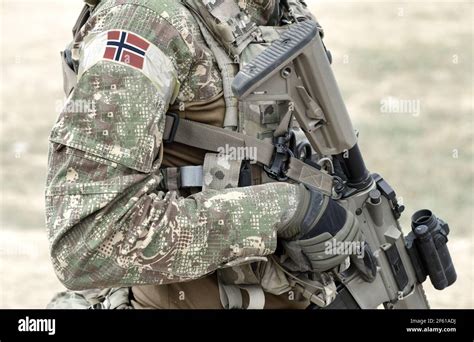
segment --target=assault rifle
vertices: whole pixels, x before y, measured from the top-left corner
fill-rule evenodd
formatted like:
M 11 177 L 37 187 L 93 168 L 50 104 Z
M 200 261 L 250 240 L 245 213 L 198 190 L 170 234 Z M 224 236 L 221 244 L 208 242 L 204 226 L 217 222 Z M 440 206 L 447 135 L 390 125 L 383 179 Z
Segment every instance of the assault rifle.
M 308 20 L 290 26 L 282 36 L 238 73 L 233 83 L 233 91 L 239 99 L 251 102 L 290 100 L 294 116 L 310 144 L 312 155 L 307 155 L 308 148 L 302 148 L 297 156 L 314 165 L 315 161 L 324 161 L 322 169 L 332 176 L 334 197 L 358 218 L 364 239 L 368 245 L 364 262 L 373 272 L 373 279 L 367 280 L 351 266 L 337 275 L 337 296 L 326 308 L 376 308 L 383 304 L 385 308 L 430 308 L 421 283 L 429 276 L 434 288 L 441 290 L 455 282 L 456 273 L 447 246 L 448 225 L 427 209 L 417 211 L 412 217 L 412 230 L 405 238 L 398 220 L 404 208 L 397 200 L 395 191 L 380 175 L 368 172 L 357 143 L 357 138 L 330 65 L 330 56 L 322 41 L 322 31 L 316 22 Z M 285 179 L 285 158 L 275 156 L 271 167 L 266 172 L 275 179 Z M 318 302 L 313 307 L 325 306 Z M 280 144 L 279 154 L 283 153 Z

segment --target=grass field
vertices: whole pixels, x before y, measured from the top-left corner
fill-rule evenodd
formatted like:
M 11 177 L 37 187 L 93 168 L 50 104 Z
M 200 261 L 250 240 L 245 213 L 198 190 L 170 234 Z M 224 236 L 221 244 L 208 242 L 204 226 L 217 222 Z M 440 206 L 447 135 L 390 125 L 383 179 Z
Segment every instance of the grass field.
M 417 209 L 427 207 L 449 222 L 452 229 L 450 246 L 458 272 L 458 282 L 446 291 L 438 292 L 427 284 L 427 292 L 434 308 L 474 308 L 473 279 L 473 170 L 473 18 L 472 2 L 414 1 L 406 2 L 384 1 L 324 1 L 308 0 L 325 31 L 325 42 L 333 56 L 333 67 L 355 125 L 360 132 L 360 144 L 370 170 L 381 174 L 391 183 L 407 207 L 401 222 L 408 228 L 410 214 Z M 59 53 L 70 38 L 70 30 L 82 5 L 80 0 L 43 0 L 1 0 L 0 14 L 1 28 L 1 114 L 0 215 L 0 308 L 41 308 L 61 286 L 54 276 L 48 257 L 43 208 L 43 195 L 46 170 L 48 135 L 63 100 Z

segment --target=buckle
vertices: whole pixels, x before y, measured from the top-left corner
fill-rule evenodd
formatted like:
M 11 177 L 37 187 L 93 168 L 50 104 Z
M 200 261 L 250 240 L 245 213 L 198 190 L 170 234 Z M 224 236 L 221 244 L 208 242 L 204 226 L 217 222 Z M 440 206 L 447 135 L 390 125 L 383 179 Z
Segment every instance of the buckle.
M 166 118 L 165 128 L 165 132 L 169 130 L 169 134 L 167 139 L 163 139 L 163 143 L 168 144 L 173 142 L 176 134 L 180 119 L 179 115 L 175 113 L 169 112 L 165 115 L 168 117 L 172 117 L 172 127 L 169 129 L 166 128 L 170 119 Z
M 288 168 L 288 162 L 290 158 L 294 156 L 293 152 L 290 148 L 289 144 L 293 135 L 287 133 L 286 135 L 274 138 L 275 152 L 270 166 L 264 166 L 264 170 L 265 170 L 269 177 L 279 181 L 286 181 L 289 179 L 286 175 Z

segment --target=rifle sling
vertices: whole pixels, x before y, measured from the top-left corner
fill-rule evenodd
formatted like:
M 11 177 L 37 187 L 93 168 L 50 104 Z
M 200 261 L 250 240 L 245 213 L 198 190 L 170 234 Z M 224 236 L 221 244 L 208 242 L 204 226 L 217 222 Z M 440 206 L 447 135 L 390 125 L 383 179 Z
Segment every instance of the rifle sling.
M 225 129 L 180 118 L 171 115 L 167 115 L 163 139 L 171 143 L 171 141 L 217 153 L 226 146 L 233 148 L 255 148 L 257 152 L 256 155 L 256 162 L 264 166 L 270 166 L 275 152 L 275 146 L 262 140 L 236 132 Z M 296 182 L 301 183 L 318 190 L 331 197 L 332 193 L 333 178 L 328 174 L 311 166 L 300 160 L 290 156 L 286 176 Z

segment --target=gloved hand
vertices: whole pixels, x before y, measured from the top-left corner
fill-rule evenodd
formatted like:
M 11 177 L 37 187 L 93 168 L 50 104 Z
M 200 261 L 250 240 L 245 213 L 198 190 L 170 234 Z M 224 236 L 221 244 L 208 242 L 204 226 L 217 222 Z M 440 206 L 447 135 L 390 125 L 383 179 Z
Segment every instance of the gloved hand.
M 363 245 L 361 233 L 356 217 L 328 196 L 314 190 L 309 190 L 301 185 L 301 202 L 293 218 L 283 227 L 278 230 L 278 235 L 286 253 L 292 263 L 301 271 L 326 271 L 346 262 L 353 253 L 358 244 Z M 339 246 L 339 242 L 354 248 L 343 248 L 343 252 L 339 249 L 332 248 Z M 352 245 L 345 244 L 348 242 L 353 243 Z

